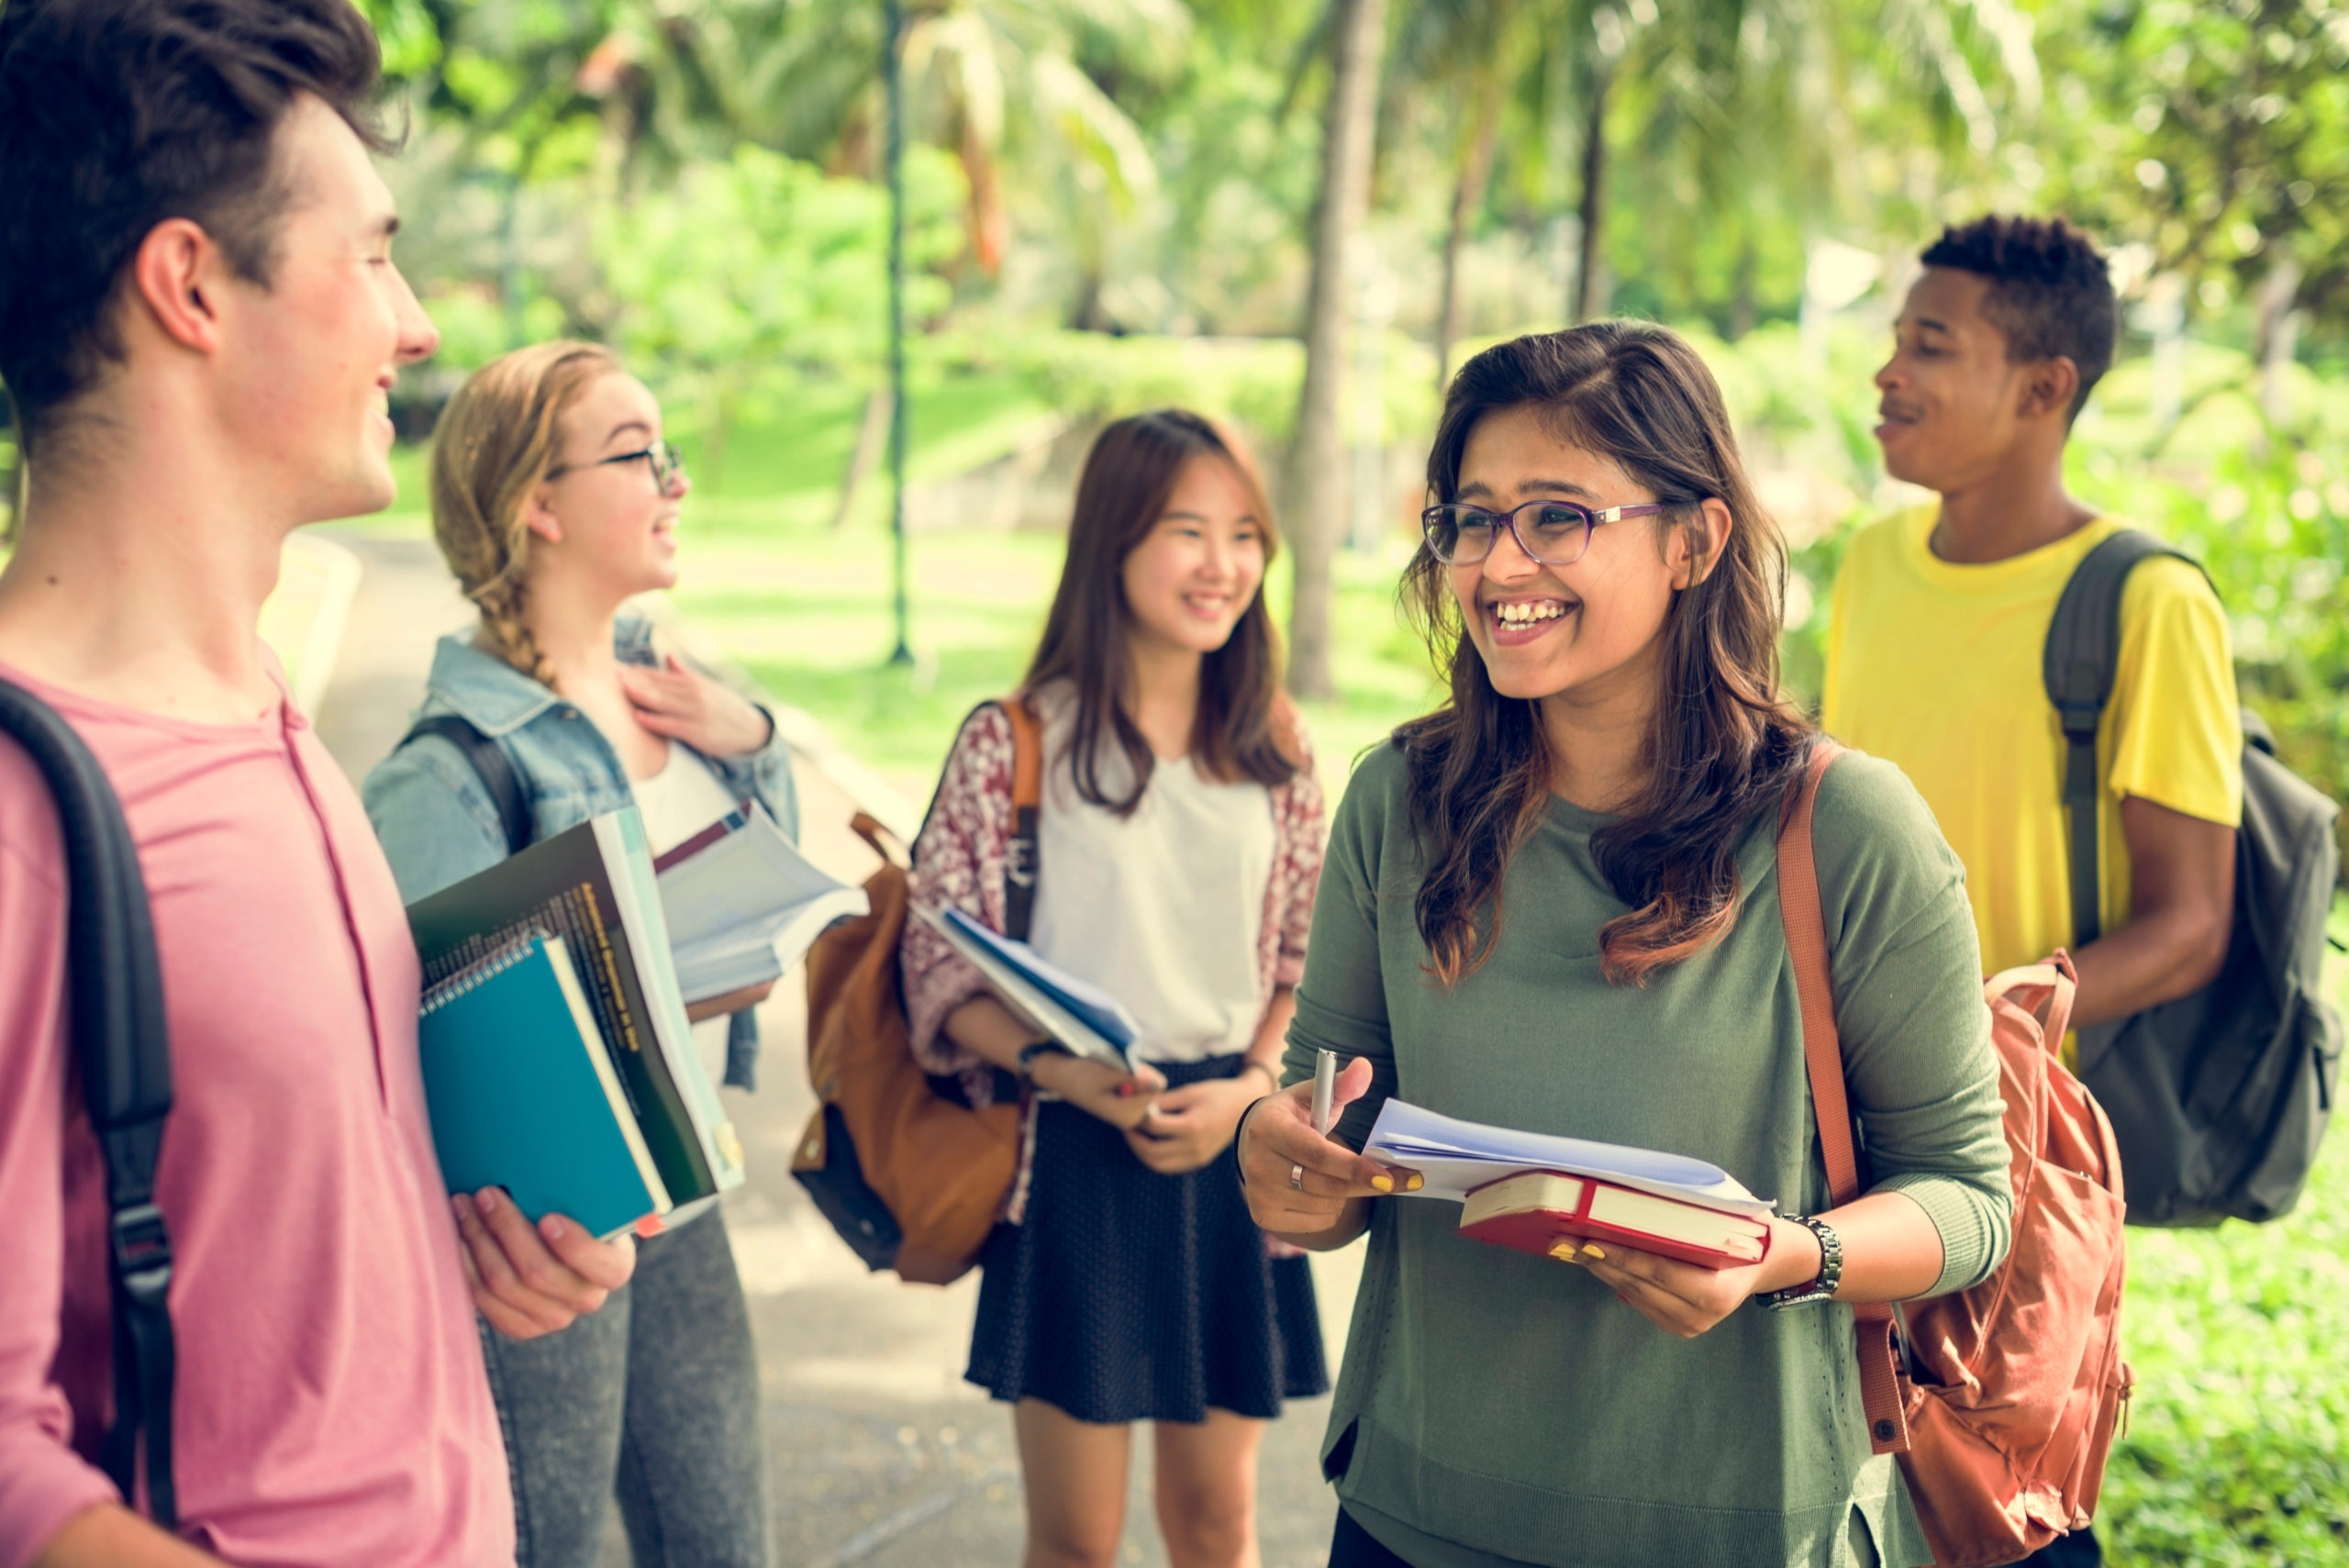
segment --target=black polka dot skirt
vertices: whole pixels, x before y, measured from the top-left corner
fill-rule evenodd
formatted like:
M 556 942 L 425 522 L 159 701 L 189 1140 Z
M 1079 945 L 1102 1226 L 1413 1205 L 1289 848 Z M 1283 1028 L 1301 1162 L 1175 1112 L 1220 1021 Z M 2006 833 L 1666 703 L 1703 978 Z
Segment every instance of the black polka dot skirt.
M 1201 1421 L 1211 1407 L 1264 1419 L 1277 1415 L 1283 1399 L 1316 1396 L 1329 1389 L 1315 1292 L 1305 1257 L 1272 1258 L 1245 1206 L 1231 1150 L 1201 1170 L 1170 1177 L 1141 1165 L 1119 1132 L 1073 1106 L 1049 1101 L 1039 1107 L 1031 1189 L 1023 1223 L 996 1227 L 982 1254 L 983 1277 L 967 1378 L 1002 1400 L 1039 1399 L 1086 1422 Z M 1170 1087 L 1237 1073 L 1243 1058 L 1237 1054 L 1197 1063 L 1158 1063 Z

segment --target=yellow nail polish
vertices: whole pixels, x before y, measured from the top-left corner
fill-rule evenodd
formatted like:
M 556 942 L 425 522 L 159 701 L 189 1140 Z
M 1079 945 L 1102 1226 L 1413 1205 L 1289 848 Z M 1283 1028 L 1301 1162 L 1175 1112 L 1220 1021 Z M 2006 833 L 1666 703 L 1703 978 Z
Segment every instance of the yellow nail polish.
M 1424 1185 L 1424 1179 L 1420 1174 L 1413 1173 L 1408 1179 L 1407 1185 L 1407 1191 L 1419 1191 Z
M 1583 1243 L 1583 1249 L 1589 1256 L 1604 1261 L 1607 1256 L 1604 1251 L 1598 1245 L 1594 1243 Z
M 1370 1184 L 1377 1191 L 1383 1194 L 1391 1193 L 1394 1189 L 1394 1184 L 1391 1177 L 1382 1173 L 1371 1178 Z
M 1571 1240 L 1561 1240 L 1550 1249 L 1549 1255 L 1555 1260 L 1564 1262 L 1572 1262 L 1576 1261 L 1577 1253 L 1576 1244 Z

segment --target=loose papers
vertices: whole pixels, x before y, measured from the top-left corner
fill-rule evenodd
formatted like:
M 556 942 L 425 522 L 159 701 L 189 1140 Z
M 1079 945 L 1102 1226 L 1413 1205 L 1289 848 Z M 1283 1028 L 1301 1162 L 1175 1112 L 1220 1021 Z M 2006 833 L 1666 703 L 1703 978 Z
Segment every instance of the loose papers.
M 1775 1212 L 1775 1203 L 1755 1196 L 1720 1168 L 1692 1157 L 1586 1140 L 1520 1131 L 1446 1117 L 1391 1097 L 1384 1105 L 1363 1151 L 1371 1158 L 1419 1172 L 1426 1184 L 1412 1195 L 1463 1200 L 1470 1190 L 1522 1172 L 1549 1171 L 1588 1177 L 1665 1197 L 1761 1219 Z

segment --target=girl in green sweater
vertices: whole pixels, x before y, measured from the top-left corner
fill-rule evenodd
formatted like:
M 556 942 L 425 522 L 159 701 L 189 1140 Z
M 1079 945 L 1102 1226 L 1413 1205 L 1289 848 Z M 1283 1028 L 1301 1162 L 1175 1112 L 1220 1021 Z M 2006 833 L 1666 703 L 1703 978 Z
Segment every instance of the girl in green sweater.
M 1325 1047 L 1346 1058 L 1332 1139 L 1314 1135 L 1304 1084 L 1257 1103 L 1241 1127 L 1241 1170 L 1259 1225 L 1312 1249 L 1370 1237 L 1323 1457 L 1342 1501 L 1331 1567 L 1511 1568 L 1515 1565 L 1924 1565 L 1931 1556 L 1892 1459 L 1870 1453 L 1847 1304 L 1932 1296 L 1984 1279 L 2006 1252 L 2009 1203 L 1999 1092 L 1963 874 L 1916 793 L 1893 767 L 1854 754 L 1830 767 L 1817 799 L 1815 843 L 1846 1074 L 1872 1186 L 1831 1210 L 1803 1063 L 1798 999 L 1777 908 L 1775 830 L 1817 735 L 1776 689 L 1784 548 L 1745 477 L 1716 384 L 1687 343 L 1660 328 L 1611 322 L 1501 344 L 1468 362 L 1452 385 L 1429 463 L 1432 506 L 1405 588 L 1452 680 L 1450 700 L 1363 761 L 1336 815 L 1285 1066 L 1293 1084 Z M 1698 1156 L 1779 1204 L 1770 1249 L 1760 1264 L 1715 1272 L 1609 1244 L 1556 1262 L 1461 1237 L 1455 1205 L 1409 1195 L 1416 1178 L 1355 1153 L 1389 1095 L 1453 1117 Z

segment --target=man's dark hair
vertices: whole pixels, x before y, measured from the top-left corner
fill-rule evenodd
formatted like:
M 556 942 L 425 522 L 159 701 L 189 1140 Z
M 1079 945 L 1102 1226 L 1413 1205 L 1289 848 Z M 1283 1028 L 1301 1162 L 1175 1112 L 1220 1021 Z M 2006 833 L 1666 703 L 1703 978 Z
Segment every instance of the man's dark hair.
M 390 145 L 371 116 L 381 72 L 378 40 L 350 0 L 6 0 L 0 6 L 0 374 L 16 404 L 19 434 L 28 450 L 123 350 L 113 312 L 124 273 L 146 235 L 159 223 L 178 217 L 201 224 L 239 275 L 266 287 L 272 276 L 285 196 L 273 158 L 273 130 L 301 92 L 317 95 L 378 150 Z
M 2010 362 L 2068 357 L 2077 368 L 2079 382 L 2069 413 L 2076 419 L 2092 388 L 2111 364 L 2118 328 L 2118 306 L 2105 259 L 2087 235 L 2060 217 L 2046 220 L 1991 215 L 1962 226 L 1951 226 L 1920 255 L 1924 266 L 1952 268 L 1982 276 L 1991 281 L 1983 313 L 2005 336 Z

